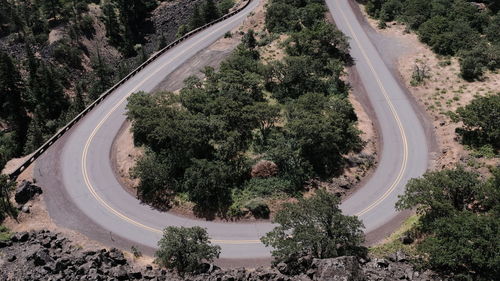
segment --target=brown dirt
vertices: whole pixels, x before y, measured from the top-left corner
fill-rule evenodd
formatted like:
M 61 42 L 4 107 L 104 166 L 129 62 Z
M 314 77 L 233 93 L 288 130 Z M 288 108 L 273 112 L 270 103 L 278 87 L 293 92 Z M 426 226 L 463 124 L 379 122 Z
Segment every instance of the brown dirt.
M 378 22 L 367 16 L 363 6 L 359 6 L 367 21 L 381 38 L 381 46 L 386 46 L 383 41 L 390 42 L 396 41 L 405 46 L 405 51 L 398 51 L 394 59 L 394 66 L 405 85 L 418 103 L 420 107 L 424 109 L 431 118 L 438 145 L 437 154 L 431 169 L 441 169 L 453 167 L 458 163 L 470 164 L 470 161 L 479 163 L 479 166 L 498 164 L 500 158 L 486 159 L 472 159 L 471 152 L 460 143 L 454 130 L 462 124 L 454 123 L 446 113 L 450 111 L 455 112 L 457 108 L 467 105 L 477 96 L 484 96 L 499 92 L 500 86 L 500 73 L 487 73 L 484 81 L 468 82 L 459 77 L 460 67 L 457 57 L 445 58 L 437 56 L 427 45 L 420 42 L 417 35 L 413 32 L 407 33 L 405 25 L 394 22 L 388 23 L 385 29 L 377 28 Z M 430 67 L 430 77 L 422 85 L 416 86 L 411 85 L 412 76 L 416 62 L 422 63 Z
M 136 191 L 135 187 L 139 184 L 139 180 L 131 176 L 131 169 L 135 164 L 135 163 L 143 154 L 143 149 L 134 145 L 132 132 L 130 131 L 131 127 L 131 123 L 127 120 L 122 126 L 113 143 L 111 156 L 114 167 L 115 174 L 122 185 L 130 193 L 136 197 Z
M 1 172 L 1 174 L 5 174 L 7 175 L 11 173 L 19 167 L 25 161 L 30 158 L 32 154 L 31 154 L 18 158 L 14 158 L 10 160 L 6 163 L 4 168 Z M 23 180 L 26 180 L 33 181 L 33 165 L 31 165 L 18 176 L 17 181 L 20 182 Z

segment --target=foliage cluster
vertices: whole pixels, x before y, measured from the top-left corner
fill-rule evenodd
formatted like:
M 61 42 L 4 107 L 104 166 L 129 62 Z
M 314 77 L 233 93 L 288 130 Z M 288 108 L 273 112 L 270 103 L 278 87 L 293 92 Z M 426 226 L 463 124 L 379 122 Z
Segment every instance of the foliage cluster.
M 273 230 L 260 239 L 267 246 L 273 247 L 272 253 L 275 265 L 282 262 L 286 263 L 290 274 L 296 274 L 303 273 L 305 267 L 311 266 L 299 260 L 303 257 L 308 256 L 311 263 L 313 258 L 330 258 L 347 255 L 353 255 L 366 258 L 367 250 L 362 244 L 364 240 L 363 226 L 357 217 L 343 215 L 339 207 L 340 198 L 335 195 L 319 189 L 314 195 L 308 198 L 301 198 L 297 203 L 286 203 L 273 220 L 277 225 Z M 181 227 L 166 227 L 158 244 L 159 248 L 156 253 L 156 262 L 163 266 L 177 269 L 178 273 L 194 272 L 200 269 L 202 262 L 211 262 L 214 258 L 218 258 L 220 253 L 220 247 L 212 245 L 205 229 L 196 226 L 191 228 Z
M 401 196 L 396 206 L 399 209 L 410 209 L 416 207 L 417 213 L 421 215 L 419 221 L 419 231 L 425 234 L 423 239 L 416 248 L 428 255 L 427 264 L 434 269 L 449 274 L 453 273 L 457 280 L 493 280 L 500 275 L 500 246 L 498 242 L 500 238 L 500 168 L 492 170 L 493 176 L 486 180 L 482 180 L 477 173 L 459 167 L 454 169 L 426 173 L 422 178 L 412 179 L 407 185 L 405 193 Z
M 301 266 L 293 266 L 299 257 L 308 256 L 320 259 L 351 255 L 366 256 L 366 249 L 361 245 L 364 241 L 363 225 L 356 216 L 344 216 L 339 208 L 340 198 L 323 190 L 318 190 L 311 198 L 300 198 L 297 203 L 286 203 L 276 215 L 273 221 L 279 225 L 261 239 L 265 245 L 273 247 L 272 254 L 274 258 L 274 263 L 285 262 L 292 268 L 301 271 Z M 297 274 L 300 272 L 292 272 Z
M 202 26 L 212 21 L 217 19 L 227 13 L 234 5 L 234 0 L 220 0 L 217 5 L 214 0 L 205 0 L 205 3 L 195 5 L 193 13 L 190 17 L 188 23 L 180 26 L 177 33 L 177 36 L 180 37 L 192 30 Z
M 202 262 L 210 262 L 219 257 L 220 253 L 220 246 L 215 245 L 211 245 L 208 235 L 205 229 L 196 226 L 194 227 L 168 227 L 164 229 L 163 235 L 158 244 L 159 249 L 155 252 L 156 258 L 156 262 L 161 265 L 170 268 L 175 268 L 179 273 L 192 272 L 198 270 Z
M 0 223 L 8 216 L 16 216 L 17 212 L 14 206 L 10 203 L 10 193 L 15 187 L 15 182 L 9 181 L 7 176 L 3 175 L 0 175 Z M 7 234 L 2 234 L 1 232 L 8 232 L 0 226 L 0 236 Z
M 456 130 L 458 134 L 462 137 L 462 142 L 475 148 L 486 150 L 490 147 L 493 152 L 493 156 L 500 148 L 500 93 L 499 93 L 488 96 L 475 98 L 469 105 L 459 108 L 454 116 L 455 121 L 464 123 L 462 127 Z
M 496 0 L 478 1 L 456 0 L 451 1 L 445 0 L 366 0 L 366 9 L 369 14 L 377 18 L 383 23 L 394 20 L 400 20 L 406 23 L 408 27 L 416 31 L 421 41 L 427 44 L 438 54 L 447 56 L 451 55 L 460 57 L 461 75 L 466 80 L 480 79 L 486 69 L 494 70 L 500 68 L 500 16 L 497 12 L 500 6 Z M 479 5 L 482 1 L 487 8 L 483 10 Z
M 255 215 L 266 216 L 268 208 L 262 204 L 262 199 L 278 196 L 293 196 L 299 193 L 307 180 L 313 177 L 328 178 L 342 171 L 344 164 L 343 155 L 362 146 L 358 131 L 355 127 L 356 116 L 347 98 L 348 86 L 340 79 L 345 65 L 349 60 L 349 48 L 345 36 L 325 21 L 323 13 L 316 13 L 308 18 L 311 24 L 288 30 L 290 38 L 283 44 L 287 54 L 283 60 L 273 61 L 266 65 L 261 62 L 255 33 L 251 30 L 243 36 L 242 42 L 228 59 L 222 63 L 219 72 L 207 67 L 204 72 L 206 77 L 203 81 L 195 77 L 189 77 L 179 95 L 168 93 L 147 94 L 139 93 L 132 96 L 128 104 L 128 117 L 132 122 L 132 129 L 136 145 L 144 145 L 148 148 L 146 155 L 136 164 L 135 173 L 140 179 L 139 196 L 146 201 L 160 204 L 176 193 L 184 192 L 197 206 L 198 210 L 221 214 L 238 215 L 242 209 L 253 210 Z M 278 166 L 278 173 L 268 178 L 250 177 L 251 166 L 260 160 L 270 160 Z M 288 4 L 294 10 L 313 10 L 320 2 L 305 2 Z M 268 26 L 274 19 L 267 16 L 265 21 L 268 29 L 281 32 Z M 274 0 L 268 8 L 268 15 L 273 6 Z

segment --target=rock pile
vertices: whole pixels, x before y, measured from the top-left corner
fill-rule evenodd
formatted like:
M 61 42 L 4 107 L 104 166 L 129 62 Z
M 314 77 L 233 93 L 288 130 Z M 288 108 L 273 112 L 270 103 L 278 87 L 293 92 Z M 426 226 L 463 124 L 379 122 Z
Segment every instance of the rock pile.
M 230 269 L 221 269 L 214 266 L 206 265 L 202 273 L 192 276 L 181 277 L 172 271 L 155 269 L 151 266 L 138 269 L 130 264 L 121 251 L 114 249 L 109 250 L 87 251 L 71 244 L 69 240 L 61 235 L 45 231 L 16 233 L 9 241 L 0 242 L 0 280 L 12 281 L 25 280 L 93 280 L 97 281 L 114 280 L 141 280 L 162 281 L 167 280 L 178 281 L 182 280 L 201 281 L 251 281 L 255 280 L 282 281 L 293 281 L 338 280 L 351 281 L 374 280 L 440 280 L 430 272 L 418 272 L 413 270 L 410 264 L 401 261 L 406 259 L 402 253 L 398 253 L 388 259 L 374 259 L 370 261 L 360 260 L 354 257 L 343 257 L 328 259 L 310 259 L 310 268 L 296 276 L 288 276 L 278 270 L 286 270 L 286 266 L 275 269 L 259 268 L 255 270 L 248 270 L 244 268 Z
M 15 199 L 16 203 L 20 204 L 24 204 L 31 200 L 35 195 L 42 194 L 42 189 L 29 181 L 22 181 L 20 185 L 16 188 L 15 197 Z

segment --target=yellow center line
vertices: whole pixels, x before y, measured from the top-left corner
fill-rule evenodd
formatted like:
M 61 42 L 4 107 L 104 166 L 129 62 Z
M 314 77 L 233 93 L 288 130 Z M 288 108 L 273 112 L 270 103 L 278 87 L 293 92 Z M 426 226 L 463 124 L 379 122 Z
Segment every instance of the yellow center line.
M 354 215 L 360 216 L 368 212 L 377 206 L 390 195 L 401 181 L 407 166 L 408 158 L 408 146 L 407 137 L 404 128 L 395 108 L 390 98 L 377 73 L 374 68 L 372 63 L 348 20 L 343 10 L 339 8 L 339 10 L 351 33 L 363 56 L 367 62 L 370 69 L 374 76 L 379 87 L 383 94 L 385 99 L 389 106 L 391 112 L 396 121 L 397 125 L 398 126 L 403 144 L 403 161 L 398 174 L 395 180 L 382 196 L 380 197 L 367 207 Z
M 90 136 L 87 140 L 83 151 L 82 160 L 82 171 L 85 183 L 88 189 L 95 199 L 103 206 L 121 219 L 137 226 L 155 233 L 162 233 L 162 230 L 145 225 L 127 216 L 116 210 L 100 197 L 91 183 L 88 175 L 87 166 L 87 157 L 89 148 L 92 141 L 95 136 L 104 123 L 119 106 L 133 93 L 146 82 L 174 60 L 187 52 L 190 48 L 186 48 L 178 54 L 166 62 L 159 68 L 144 79 L 118 102 L 105 116 L 94 129 Z M 387 191 L 383 195 L 370 205 L 355 215 L 361 216 L 375 207 L 392 193 L 401 180 L 407 165 L 408 147 L 406 135 L 399 117 L 394 107 L 373 66 L 347 19 L 342 9 L 341 12 L 354 38 L 374 75 L 396 121 L 399 128 L 404 146 L 403 151 L 403 163 L 396 179 Z M 212 242 L 222 244 L 256 244 L 261 242 L 258 240 L 212 240 Z M 220 27 L 209 33 L 190 46 L 197 45 L 210 36 L 228 25 L 229 23 Z
M 96 191 L 89 178 L 87 168 L 87 156 L 90 145 L 98 131 L 107 120 L 126 99 L 152 77 L 177 58 L 186 53 L 190 48 L 184 49 L 178 54 L 170 59 L 145 78 L 119 101 L 104 117 L 93 130 L 86 142 L 82 156 L 82 172 L 84 177 L 84 181 L 88 189 L 95 199 L 103 206 L 111 212 L 123 220 L 142 228 L 155 233 L 162 233 L 162 230 L 145 225 L 133 219 L 128 217 L 112 207 L 104 200 L 101 197 Z M 222 244 L 251 244 L 260 243 L 260 240 L 211 240 L 212 242 Z M 190 46 L 197 45 L 213 34 L 226 27 L 231 23 L 227 23 L 214 30 L 198 40 Z

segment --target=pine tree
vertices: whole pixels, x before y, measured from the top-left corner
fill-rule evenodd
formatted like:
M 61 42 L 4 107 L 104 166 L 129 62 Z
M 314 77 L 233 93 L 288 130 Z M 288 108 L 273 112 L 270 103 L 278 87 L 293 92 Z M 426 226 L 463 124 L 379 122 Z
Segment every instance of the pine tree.
M 190 19 L 190 23 L 189 24 L 190 30 L 195 29 L 203 25 L 204 23 L 204 19 L 202 15 L 200 6 L 197 3 L 194 8 L 193 13 Z
M 25 136 L 28 124 L 28 119 L 22 98 L 22 82 L 20 74 L 16 66 L 9 55 L 0 51 L 0 118 L 4 119 L 16 134 L 16 141 L 19 145 L 16 154 L 20 152 L 19 148 L 21 148 L 25 141 Z
M 106 35 L 109 39 L 111 44 L 117 47 L 122 40 L 122 38 L 120 34 L 120 27 L 116 13 L 115 8 L 115 7 L 112 2 L 106 2 L 103 6 L 104 22 L 106 30 Z
M 204 6 L 203 7 L 203 16 L 202 14 L 205 23 L 208 23 L 218 18 L 219 18 L 219 11 L 214 1 L 212 0 L 207 0 Z

